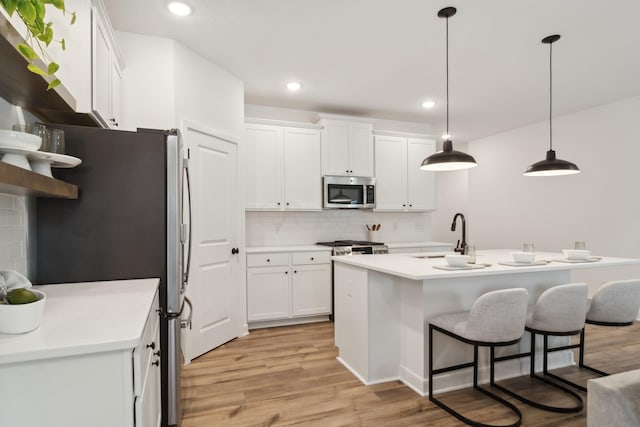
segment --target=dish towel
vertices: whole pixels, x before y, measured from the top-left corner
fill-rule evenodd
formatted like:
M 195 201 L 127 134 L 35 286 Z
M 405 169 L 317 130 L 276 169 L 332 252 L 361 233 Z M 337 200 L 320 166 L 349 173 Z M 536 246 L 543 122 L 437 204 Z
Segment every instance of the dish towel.
M 29 288 L 33 285 L 26 277 L 16 271 L 10 270 L 0 271 L 0 289 L 5 290 L 4 294 L 14 289 L 21 288 Z

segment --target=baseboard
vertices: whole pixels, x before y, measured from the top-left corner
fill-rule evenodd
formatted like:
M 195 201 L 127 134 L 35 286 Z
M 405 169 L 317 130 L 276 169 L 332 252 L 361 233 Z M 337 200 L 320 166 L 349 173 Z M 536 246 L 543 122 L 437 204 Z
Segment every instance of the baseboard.
M 322 315 L 318 316 L 313 316 L 296 318 L 264 321 L 250 322 L 248 325 L 248 329 L 251 330 L 265 328 L 295 325 L 322 322 L 326 322 L 330 320 L 328 315 Z

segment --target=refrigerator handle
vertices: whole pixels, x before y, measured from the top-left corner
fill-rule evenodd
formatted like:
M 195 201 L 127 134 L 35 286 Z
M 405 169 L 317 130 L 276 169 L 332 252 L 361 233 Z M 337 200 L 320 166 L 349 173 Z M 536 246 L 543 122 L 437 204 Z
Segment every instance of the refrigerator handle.
M 185 289 L 188 284 L 190 272 L 191 265 L 192 247 L 192 230 L 193 226 L 192 221 L 192 202 L 191 193 L 190 176 L 188 164 L 188 159 L 185 159 L 184 164 L 184 171 L 186 183 L 188 202 L 187 206 L 188 210 L 189 227 L 188 236 L 187 261 L 183 274 L 183 283 L 182 288 Z
M 189 327 L 190 331 L 192 326 L 192 321 L 193 309 L 192 304 L 189 298 L 185 296 L 185 301 L 186 303 L 189 307 L 189 315 L 187 319 L 181 319 L 180 322 L 180 327 L 184 329 L 184 328 Z

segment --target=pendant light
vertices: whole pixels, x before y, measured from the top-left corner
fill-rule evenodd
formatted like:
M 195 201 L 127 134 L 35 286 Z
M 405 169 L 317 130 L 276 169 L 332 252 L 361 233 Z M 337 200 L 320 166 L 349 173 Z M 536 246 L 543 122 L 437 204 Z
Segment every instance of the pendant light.
M 443 150 L 435 153 L 424 159 L 420 167 L 421 170 L 434 171 L 448 171 L 472 168 L 477 166 L 475 159 L 470 155 L 466 153 L 454 150 L 452 144 L 449 133 L 449 42 L 448 19 L 456 14 L 457 9 L 453 7 L 447 7 L 442 9 L 438 13 L 438 17 L 446 19 L 446 98 L 447 102 L 446 113 L 446 139 L 443 143 Z
M 560 35 L 551 35 L 542 39 L 542 44 L 549 44 L 549 115 L 549 149 L 546 154 L 546 159 L 530 165 L 524 173 L 525 176 L 551 176 L 576 174 L 580 172 L 576 164 L 556 158 L 556 155 L 552 145 L 552 44 L 560 39 Z

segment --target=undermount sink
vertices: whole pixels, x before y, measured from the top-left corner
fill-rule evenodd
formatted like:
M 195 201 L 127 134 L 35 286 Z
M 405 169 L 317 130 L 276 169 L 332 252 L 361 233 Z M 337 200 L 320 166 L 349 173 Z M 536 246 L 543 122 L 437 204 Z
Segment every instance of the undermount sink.
M 433 255 L 427 255 L 411 256 L 415 258 L 425 259 L 440 258 L 444 258 L 445 255 L 440 254 L 436 255 L 435 254 Z

